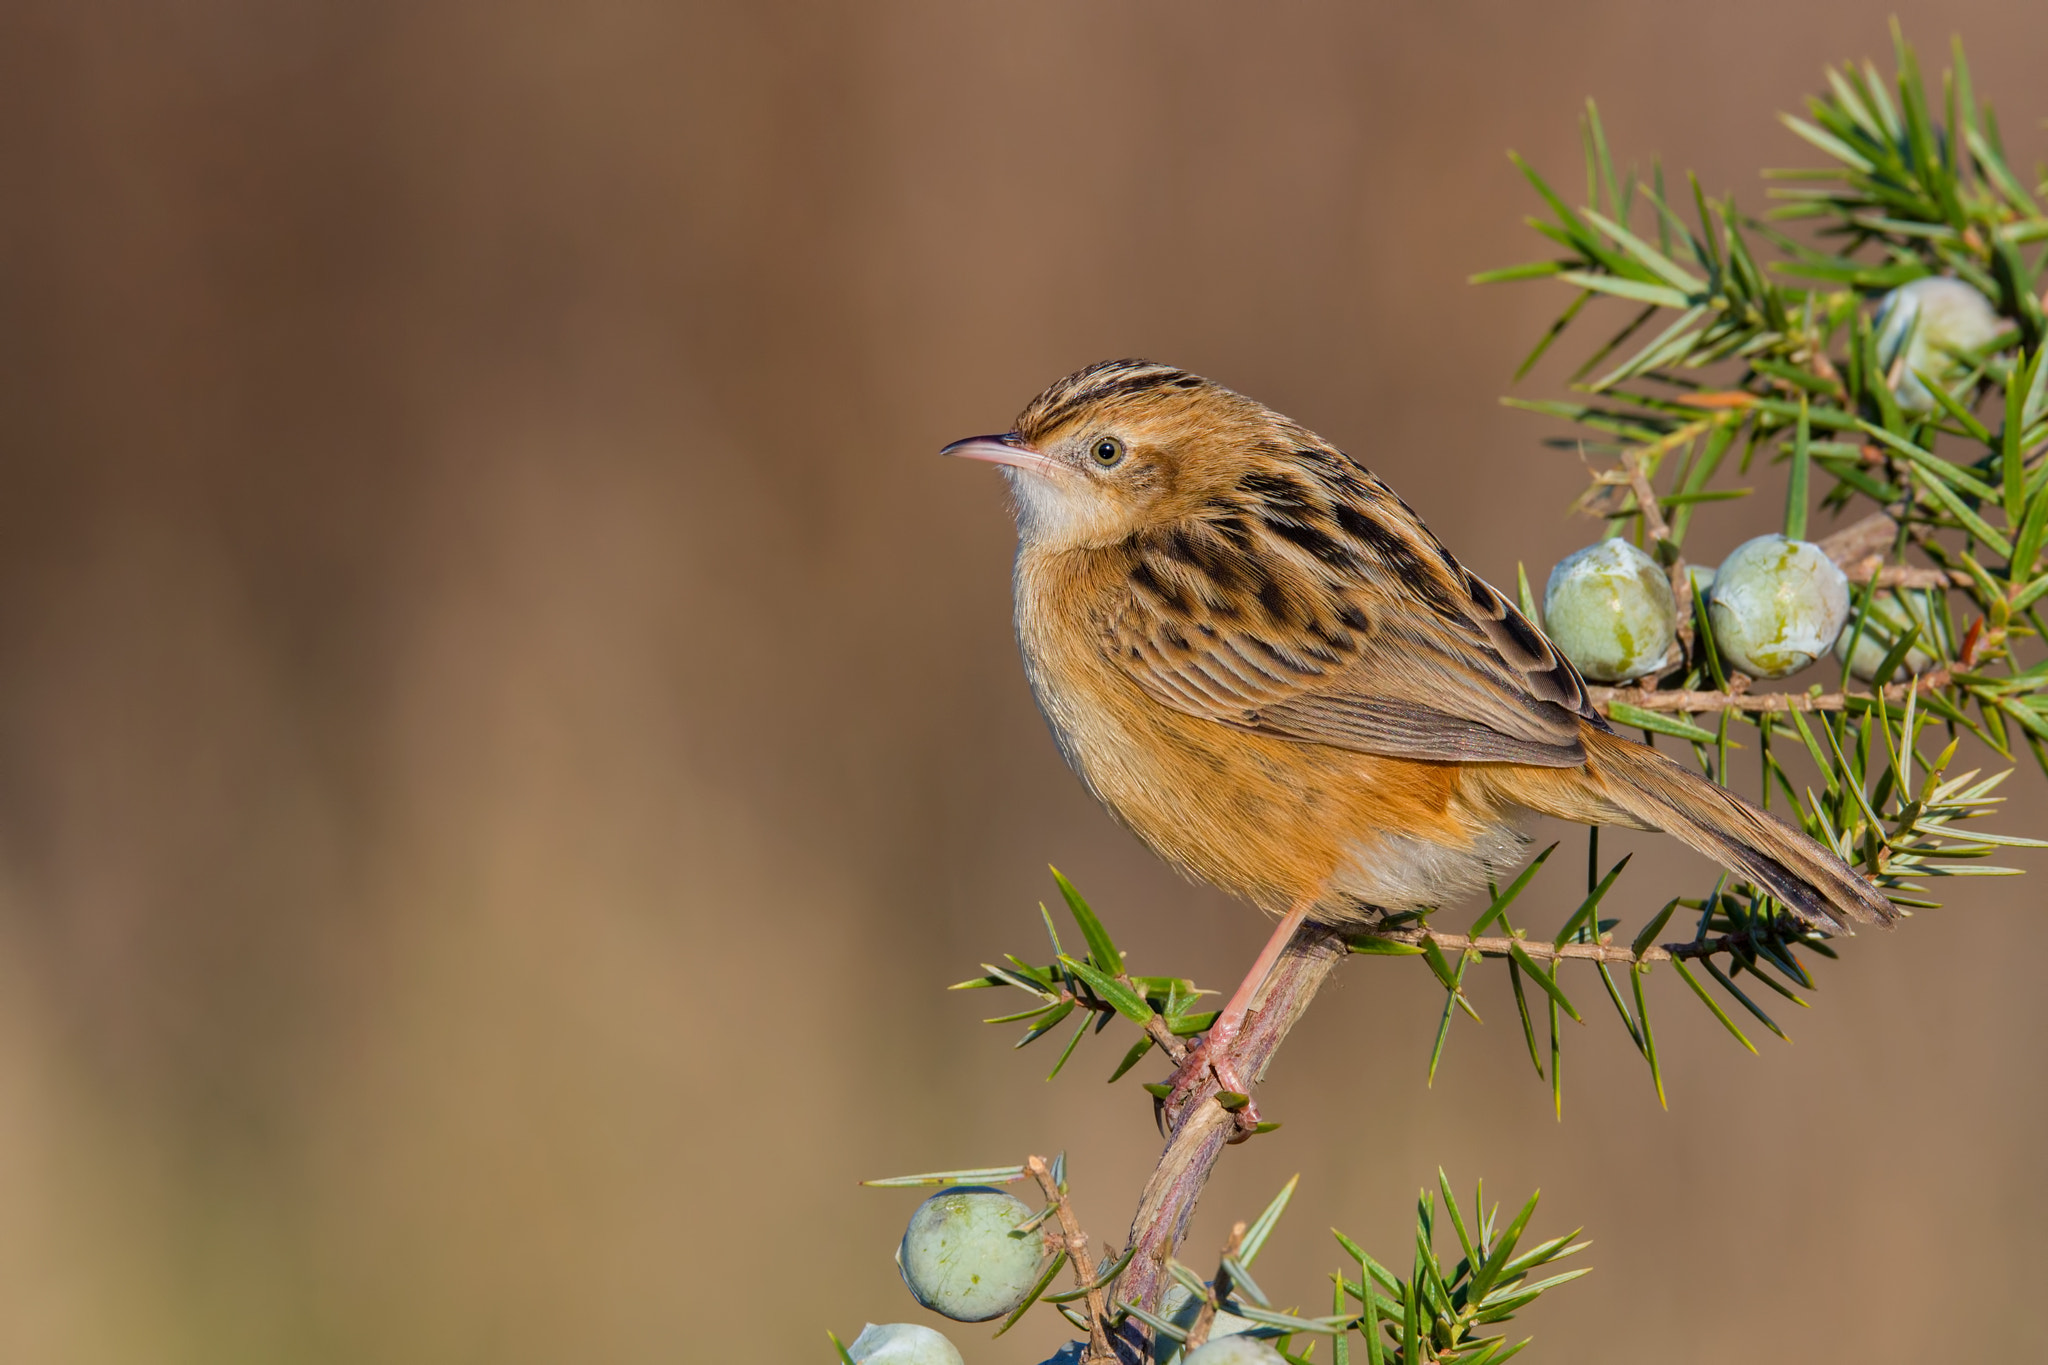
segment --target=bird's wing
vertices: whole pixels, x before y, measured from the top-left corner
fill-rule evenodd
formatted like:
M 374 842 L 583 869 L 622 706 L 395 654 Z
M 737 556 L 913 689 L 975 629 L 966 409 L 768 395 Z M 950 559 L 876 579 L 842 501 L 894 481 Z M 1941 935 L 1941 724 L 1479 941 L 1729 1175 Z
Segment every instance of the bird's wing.
M 1289 490 L 1232 516 L 1192 521 L 1136 537 L 1128 545 L 1128 585 L 1104 620 L 1104 650 L 1155 699 L 1186 713 L 1244 729 L 1366 752 L 1419 759 L 1569 767 L 1586 761 L 1577 730 L 1582 719 L 1606 729 L 1576 670 L 1504 596 L 1455 561 L 1398 497 L 1353 465 L 1334 489 L 1320 479 L 1280 480 Z

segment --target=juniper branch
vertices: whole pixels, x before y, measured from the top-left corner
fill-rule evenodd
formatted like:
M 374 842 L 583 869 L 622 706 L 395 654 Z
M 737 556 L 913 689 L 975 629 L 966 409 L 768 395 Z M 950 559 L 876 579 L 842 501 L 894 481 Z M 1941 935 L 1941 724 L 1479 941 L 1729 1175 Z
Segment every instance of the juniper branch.
M 1539 962 L 1566 960 L 1631 965 L 1677 960 L 1696 960 L 1729 953 L 1747 945 L 1748 935 L 1724 935 L 1712 938 L 1668 943 L 1635 952 L 1628 946 L 1603 942 L 1570 941 L 1560 944 L 1517 936 L 1475 936 L 1419 927 L 1374 934 L 1369 937 L 1418 946 L 1426 940 L 1448 953 L 1475 952 L 1491 958 L 1507 958 L 1515 948 Z
M 1165 1265 L 1184 1235 L 1205 1184 L 1226 1145 L 1242 1138 L 1234 1115 L 1215 1101 L 1220 1088 L 1212 1074 L 1202 1077 L 1195 1097 L 1183 1109 L 1139 1202 L 1129 1236 L 1135 1252 L 1119 1288 L 1119 1298 L 1156 1314 L 1170 1279 Z M 1274 1053 L 1348 948 L 1342 935 L 1334 928 L 1308 923 L 1296 932 L 1255 997 L 1245 1027 L 1229 1051 L 1247 1086 L 1259 1084 Z M 1149 1359 L 1141 1323 L 1127 1319 L 1117 1336 L 1119 1359 L 1132 1365 Z
M 1037 1182 L 1049 1203 L 1054 1206 L 1065 1246 L 1079 1286 L 1087 1287 L 1085 1298 L 1089 1323 L 1090 1343 L 1083 1365 L 1116 1361 L 1105 1332 L 1106 1312 L 1103 1290 L 1096 1283 L 1096 1265 L 1088 1249 L 1088 1237 L 1080 1227 L 1066 1190 L 1054 1176 L 1048 1163 L 1040 1156 L 1030 1155 L 1024 1168 Z
M 1900 707 L 1916 689 L 1923 695 L 1948 685 L 1955 670 L 1944 665 L 1908 681 L 1888 685 L 1879 692 L 1796 693 L 1760 693 L 1743 690 L 1655 690 L 1636 687 L 1588 687 L 1588 694 L 1603 714 L 1616 702 L 1647 711 L 1667 713 L 1706 714 L 1730 711 L 1745 713 L 1769 713 L 1842 711 L 1859 704 L 1876 705 L 1881 694 L 1886 707 Z

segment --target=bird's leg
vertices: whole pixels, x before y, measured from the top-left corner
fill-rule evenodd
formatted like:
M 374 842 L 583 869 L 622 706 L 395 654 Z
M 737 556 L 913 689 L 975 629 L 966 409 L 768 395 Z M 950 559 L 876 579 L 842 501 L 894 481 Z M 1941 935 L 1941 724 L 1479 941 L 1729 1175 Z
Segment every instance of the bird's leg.
M 1306 918 L 1314 902 L 1306 900 L 1296 905 L 1279 921 L 1254 964 L 1221 1011 L 1198 1046 L 1190 1050 L 1170 1081 L 1174 1091 L 1165 1104 L 1169 1113 L 1176 1115 L 1199 1094 L 1209 1073 L 1213 1073 L 1221 1090 L 1249 1096 L 1250 1086 L 1238 1072 L 1229 1051 L 1244 1026 L 1251 1005 L 1283 950 Z M 1259 1122 L 1256 1105 L 1248 1102 L 1237 1113 L 1239 1126 L 1248 1130 Z

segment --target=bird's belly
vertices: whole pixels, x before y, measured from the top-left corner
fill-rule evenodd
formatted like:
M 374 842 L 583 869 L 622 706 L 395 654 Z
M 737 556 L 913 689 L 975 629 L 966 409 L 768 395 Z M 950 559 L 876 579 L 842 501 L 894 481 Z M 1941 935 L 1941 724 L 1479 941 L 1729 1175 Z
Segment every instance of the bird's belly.
M 1115 677 L 1076 687 L 1051 686 L 1041 670 L 1033 669 L 1034 692 L 1068 762 L 1103 803 L 1160 855 L 1187 874 L 1277 913 L 1312 899 L 1319 919 L 1369 919 L 1376 911 L 1445 903 L 1484 883 L 1491 869 L 1510 857 L 1520 840 L 1507 821 L 1489 810 L 1475 809 L 1461 792 L 1461 767 L 1379 756 L 1260 735 L 1173 711 Z

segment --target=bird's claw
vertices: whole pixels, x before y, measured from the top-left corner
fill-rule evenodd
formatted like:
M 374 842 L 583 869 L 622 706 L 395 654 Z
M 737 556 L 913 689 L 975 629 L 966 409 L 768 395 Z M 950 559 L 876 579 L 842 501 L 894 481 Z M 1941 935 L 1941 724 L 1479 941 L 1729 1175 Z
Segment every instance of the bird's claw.
M 1238 1129 L 1247 1137 L 1260 1121 L 1259 1110 L 1228 1049 L 1236 1031 L 1220 1036 L 1213 1028 L 1200 1044 L 1190 1050 L 1168 1082 L 1172 1092 L 1158 1101 L 1158 1113 L 1163 1126 L 1177 1126 L 1185 1112 L 1207 1092 L 1232 1114 Z M 1208 1089 L 1212 1075 L 1216 1088 L 1213 1092 Z

